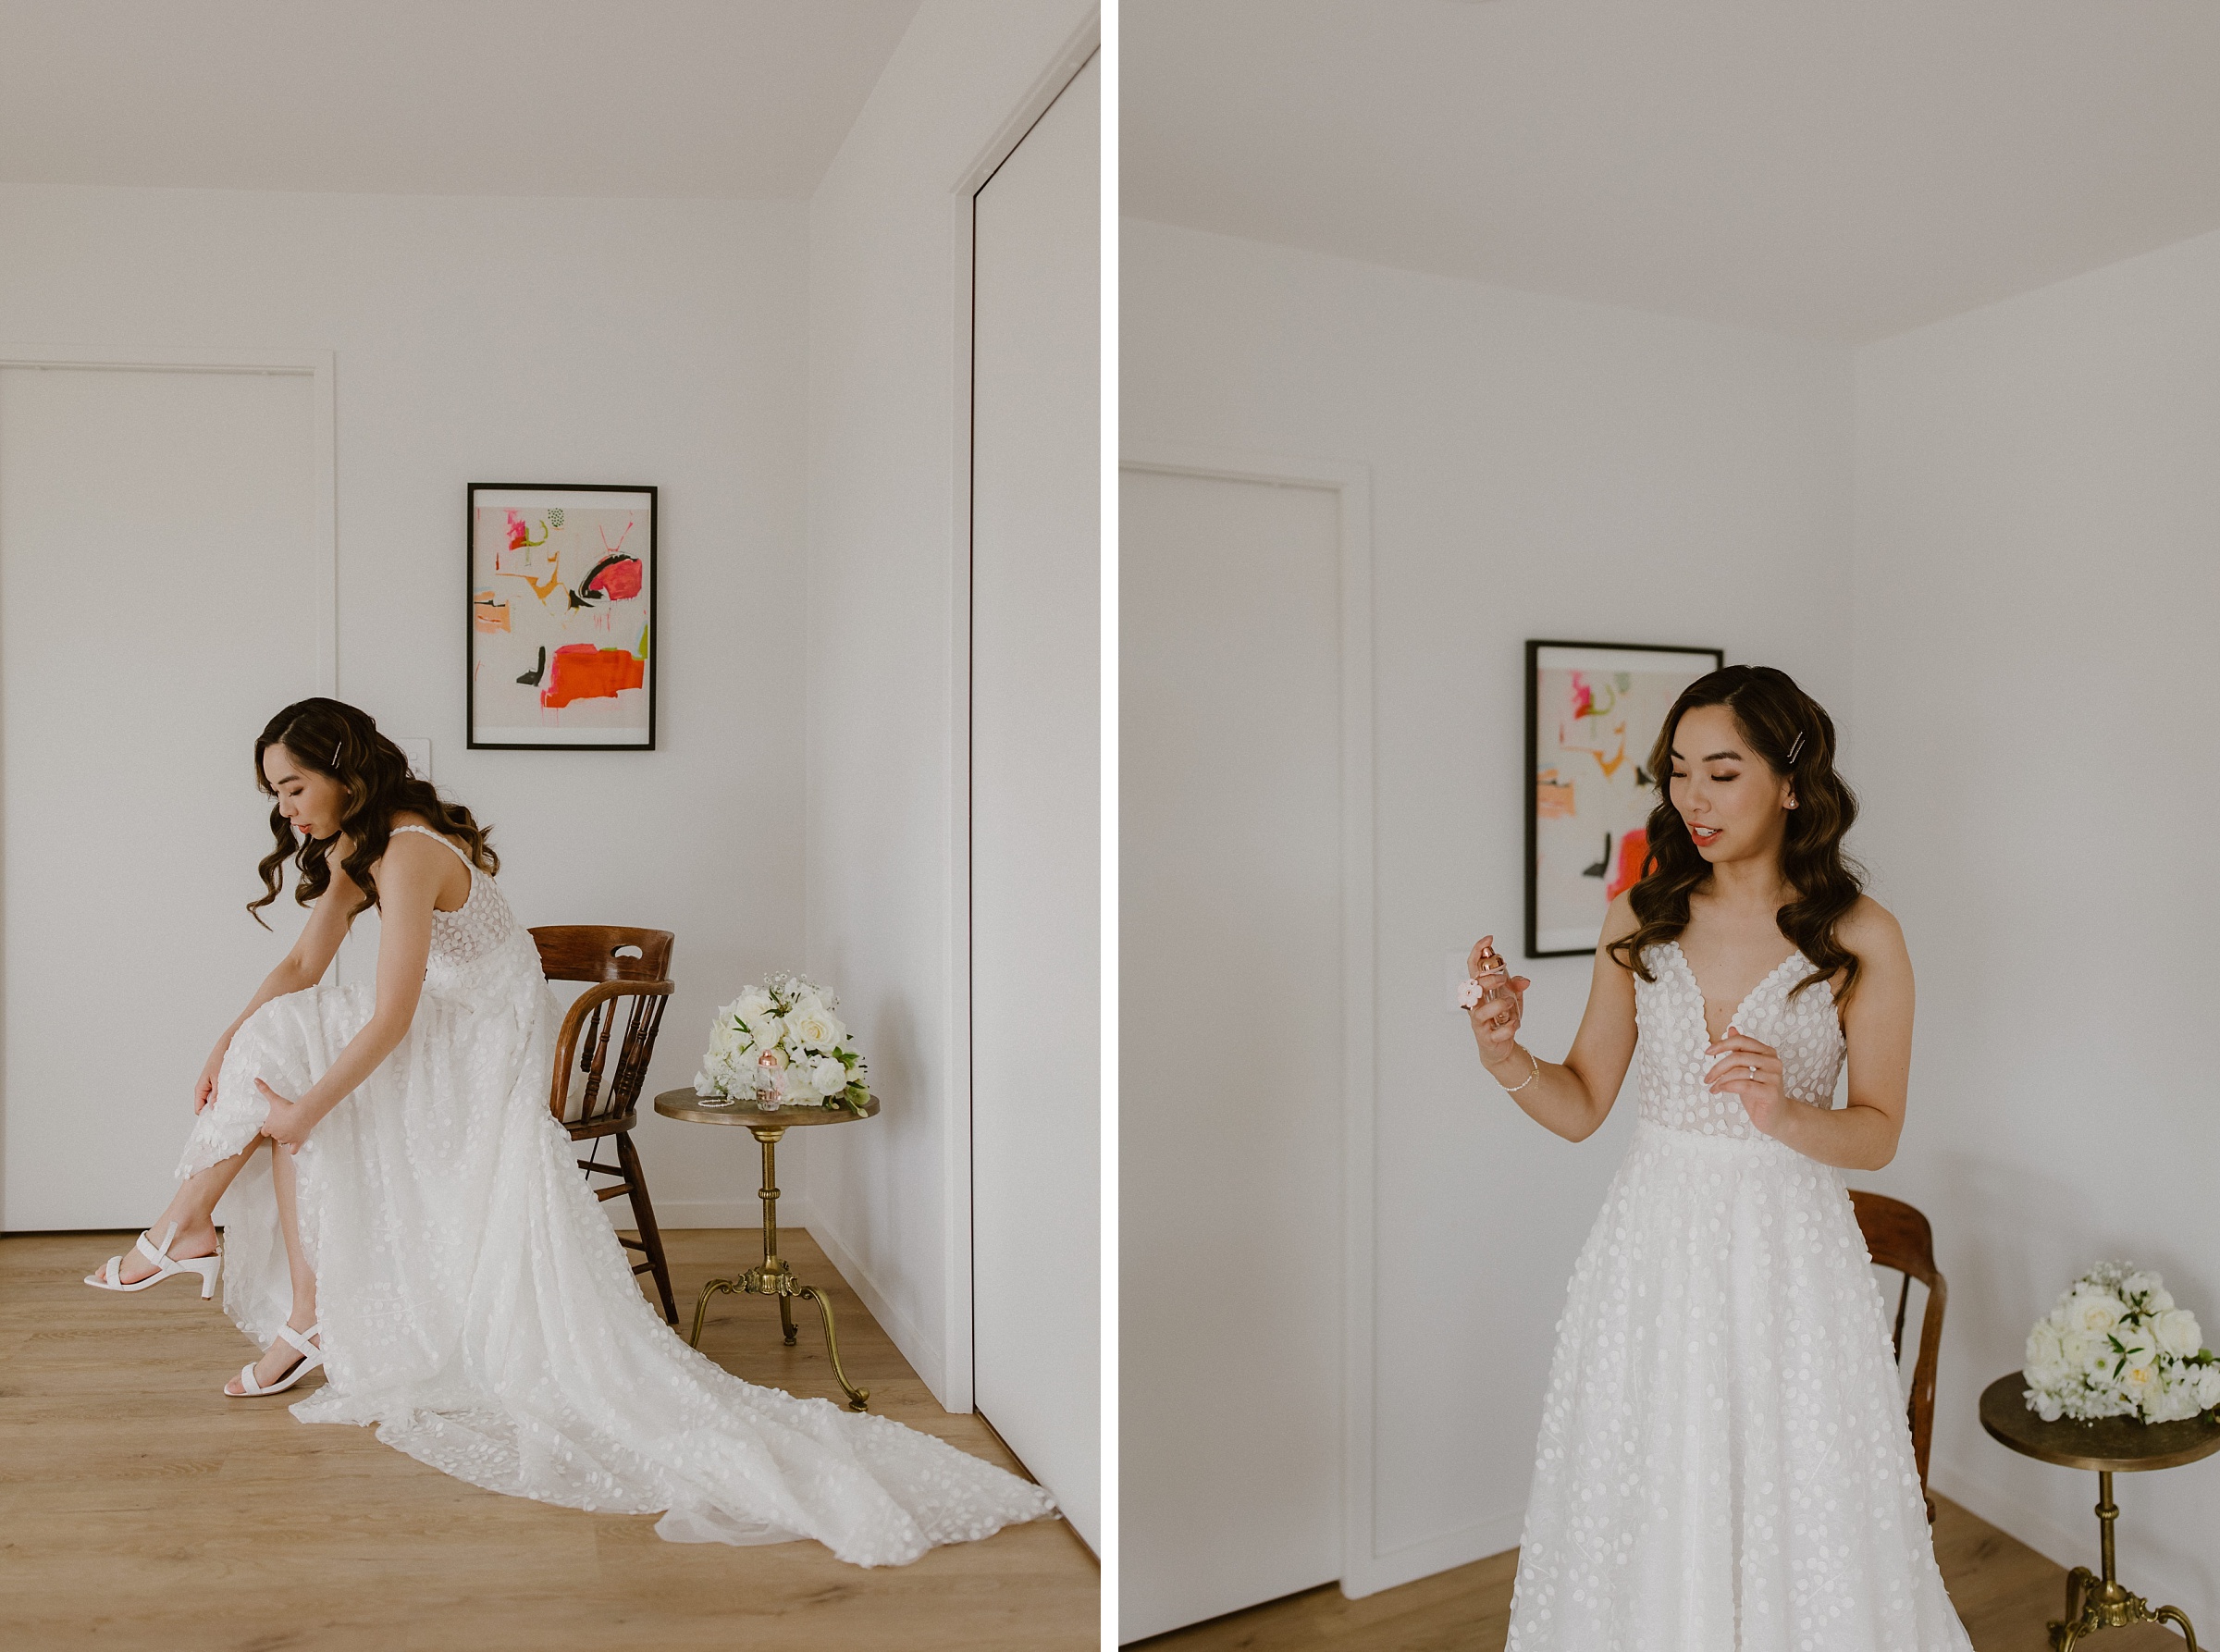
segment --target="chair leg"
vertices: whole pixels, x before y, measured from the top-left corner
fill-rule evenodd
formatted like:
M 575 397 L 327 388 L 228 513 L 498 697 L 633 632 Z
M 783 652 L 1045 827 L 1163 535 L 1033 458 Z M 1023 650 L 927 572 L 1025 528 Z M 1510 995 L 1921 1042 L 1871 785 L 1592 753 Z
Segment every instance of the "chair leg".
M 665 1255 L 638 1155 L 631 1141 L 628 1130 L 615 1135 L 620 1162 L 630 1188 L 630 1200 L 640 1237 L 664 1308 L 667 1322 L 675 1327 L 677 1313 Z

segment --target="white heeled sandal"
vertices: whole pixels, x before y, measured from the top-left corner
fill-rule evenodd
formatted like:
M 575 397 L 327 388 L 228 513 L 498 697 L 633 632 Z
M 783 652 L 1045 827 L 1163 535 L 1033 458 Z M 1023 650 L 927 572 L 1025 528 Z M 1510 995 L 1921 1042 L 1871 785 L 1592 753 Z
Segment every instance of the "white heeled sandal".
M 242 1367 L 239 1379 L 244 1393 L 232 1395 L 228 1386 L 223 1390 L 228 1398 L 258 1397 L 278 1393 L 290 1387 L 310 1372 L 322 1366 L 324 1360 L 323 1350 L 309 1340 L 320 1335 L 320 1323 L 300 1333 L 286 1325 L 279 1326 L 278 1336 L 301 1352 L 303 1358 L 282 1376 L 265 1387 L 258 1385 L 254 1376 L 255 1362 L 250 1362 Z
M 203 1301 L 213 1298 L 221 1275 L 221 1241 L 217 1252 L 206 1257 L 178 1259 L 169 1256 L 168 1246 L 174 1242 L 179 1225 L 172 1222 L 159 1245 L 152 1241 L 151 1230 L 141 1234 L 134 1246 L 139 1254 L 154 1264 L 156 1271 L 136 1281 L 122 1282 L 120 1273 L 122 1255 L 111 1257 L 95 1275 L 86 1276 L 84 1283 L 98 1288 L 130 1293 L 145 1289 L 169 1277 L 190 1273 L 201 1277 Z

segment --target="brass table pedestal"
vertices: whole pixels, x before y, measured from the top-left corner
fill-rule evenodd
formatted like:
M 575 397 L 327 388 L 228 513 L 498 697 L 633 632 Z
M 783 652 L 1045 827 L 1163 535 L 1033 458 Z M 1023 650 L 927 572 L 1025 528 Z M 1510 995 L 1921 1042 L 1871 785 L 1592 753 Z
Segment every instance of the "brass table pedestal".
M 709 1300 L 714 1293 L 759 1294 L 777 1298 L 785 1346 L 796 1346 L 797 1338 L 791 1302 L 796 1297 L 813 1302 L 820 1314 L 832 1370 L 855 1412 L 866 1409 L 870 1392 L 850 1383 L 840 1360 L 832 1306 L 820 1288 L 800 1282 L 779 1253 L 776 1208 L 780 1191 L 776 1184 L 775 1145 L 789 1128 L 839 1123 L 874 1116 L 879 1110 L 878 1097 L 871 1097 L 862 1116 L 843 1107 L 834 1112 L 814 1107 L 793 1107 L 766 1112 L 745 1101 L 712 1107 L 689 1089 L 659 1093 L 654 1103 L 658 1114 L 687 1122 L 741 1126 L 748 1129 L 761 1146 L 761 1183 L 758 1193 L 763 1208 L 763 1259 L 736 1278 L 709 1280 L 703 1288 L 695 1313 L 690 1343 L 697 1348 Z
M 2049 1622 L 2053 1652 L 2066 1652 L 2099 1632 L 2146 1621 L 2177 1627 L 2191 1652 L 2199 1646 L 2189 1618 L 2174 1605 L 2152 1608 L 2117 1581 L 2115 1564 L 2115 1523 L 2119 1510 L 2113 1501 L 2113 1473 L 2159 1470 L 2195 1461 L 2220 1450 L 2220 1424 L 2209 1413 L 2180 1423 L 2145 1424 L 2131 1418 L 2045 1422 L 2026 1407 L 2024 1375 L 2014 1374 L 1992 1382 L 1980 1399 L 1980 1419 L 1989 1434 L 2005 1446 L 2043 1461 L 2098 1472 L 2100 1495 L 2095 1510 L 2101 1532 L 2101 1574 L 2078 1566 L 2069 1572 L 2064 1619 Z

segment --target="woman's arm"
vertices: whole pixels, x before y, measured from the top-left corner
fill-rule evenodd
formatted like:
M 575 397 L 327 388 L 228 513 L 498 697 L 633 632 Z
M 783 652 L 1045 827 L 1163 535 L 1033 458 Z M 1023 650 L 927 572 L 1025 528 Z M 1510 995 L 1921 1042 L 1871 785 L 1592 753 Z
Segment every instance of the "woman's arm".
M 380 927 L 375 1008 L 369 1020 L 306 1093 L 289 1101 L 261 1083 L 272 1107 L 263 1133 L 296 1151 L 312 1128 L 358 1087 L 405 1038 L 420 997 L 428 956 L 435 897 L 443 874 L 453 862 L 452 853 L 420 834 L 395 834 L 377 868 Z
M 265 979 L 248 1005 L 218 1038 L 195 1088 L 195 1113 L 200 1111 L 212 1100 L 223 1059 L 236 1032 L 261 1006 L 275 998 L 308 989 L 322 980 L 351 926 L 353 913 L 361 898 L 359 890 L 339 867 L 336 845 L 330 864 L 331 882 L 311 908 L 310 916 L 294 945 Z
M 1848 1056 L 1848 1104 L 1836 1110 L 1786 1100 L 1777 1055 L 1734 1030 L 1712 1051 L 1724 1056 L 1711 1071 L 1723 1077 L 1712 1091 L 1739 1092 L 1756 1128 L 1812 1158 L 1841 1169 L 1876 1170 L 1889 1165 L 1897 1148 L 1906 1106 L 1915 994 L 1912 969 L 1900 927 L 1891 913 L 1864 896 L 1837 930 L 1843 943 L 1860 957 L 1858 984 L 1842 1016 Z M 1727 1077 L 1744 1072 L 1736 1054 L 1760 1054 L 1758 1079 Z
M 1469 1012 L 1475 1041 L 1489 1074 L 1535 1121 L 1569 1140 L 1581 1141 L 1600 1127 L 1613 1106 L 1637 1042 L 1633 975 L 1604 948 L 1638 927 L 1623 893 L 1610 906 L 1595 959 L 1589 998 L 1572 1046 L 1563 1064 L 1540 1063 L 1515 1042 L 1523 1014 L 1523 988 L 1508 980 Z M 1508 1009 L 1508 1024 L 1499 1028 L 1492 1022 Z

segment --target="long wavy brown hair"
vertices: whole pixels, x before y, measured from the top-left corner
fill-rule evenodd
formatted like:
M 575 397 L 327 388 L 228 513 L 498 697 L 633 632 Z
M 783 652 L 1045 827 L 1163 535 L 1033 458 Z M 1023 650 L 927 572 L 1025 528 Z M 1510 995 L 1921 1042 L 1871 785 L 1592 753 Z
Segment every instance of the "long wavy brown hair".
M 339 831 L 353 844 L 340 868 L 362 893 L 363 900 L 350 918 L 378 903 L 372 868 L 385 854 L 396 812 L 412 811 L 465 847 L 473 862 L 488 875 L 499 871 L 500 860 L 468 808 L 443 800 L 431 783 L 413 775 L 400 746 L 378 732 L 375 721 L 359 708 L 319 697 L 290 704 L 273 717 L 254 743 L 254 781 L 265 795 L 276 795 L 263 767 L 268 748 L 282 744 L 299 767 L 338 780 L 346 796 Z M 269 818 L 276 847 L 257 866 L 266 893 L 246 907 L 267 929 L 260 910 L 276 900 L 282 887 L 282 867 L 290 857 L 297 867 L 295 901 L 311 906 L 330 886 L 329 849 L 337 840 L 300 837 L 275 805 Z
M 1781 868 L 1795 896 L 1777 912 L 1778 928 L 1816 968 L 1792 989 L 1791 996 L 1846 970 L 1836 1006 L 1847 1001 L 1860 975 L 1861 960 L 1836 939 L 1835 927 L 1857 902 L 1864 885 L 1864 870 L 1844 852 L 1843 842 L 1857 814 L 1856 796 L 1835 769 L 1836 734 L 1830 714 L 1783 672 L 1771 667 L 1735 665 L 1707 674 L 1683 690 L 1665 721 L 1648 761 L 1659 798 L 1647 821 L 1647 845 L 1643 875 L 1628 893 L 1638 928 L 1606 948 L 1612 957 L 1647 981 L 1655 979 L 1641 959 L 1646 949 L 1678 938 L 1689 922 L 1691 895 L 1711 874 L 1671 797 L 1671 749 L 1682 717 L 1693 708 L 1726 706 L 1754 754 L 1778 777 L 1790 778 L 1798 808 L 1787 815 Z

